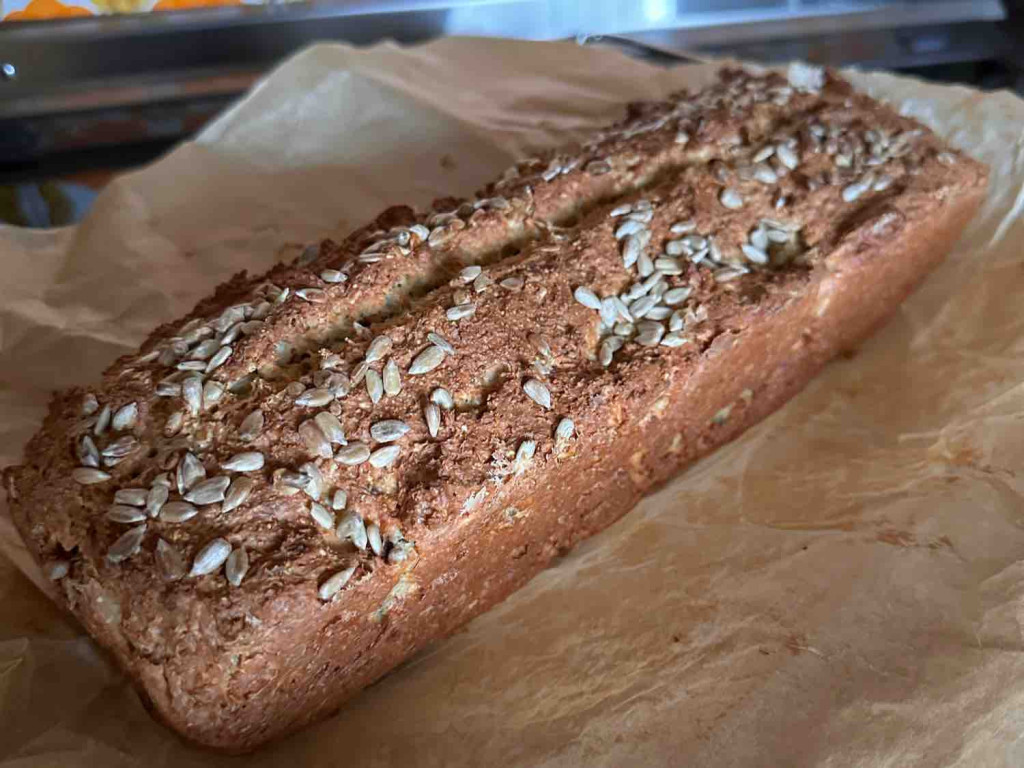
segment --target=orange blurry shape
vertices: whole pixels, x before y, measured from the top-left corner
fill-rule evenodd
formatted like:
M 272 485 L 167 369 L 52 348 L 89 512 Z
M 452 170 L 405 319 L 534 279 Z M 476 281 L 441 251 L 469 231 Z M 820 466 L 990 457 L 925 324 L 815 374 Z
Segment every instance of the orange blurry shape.
M 80 7 L 65 5 L 57 0 L 32 0 L 23 10 L 13 12 L 4 18 L 5 21 L 22 21 L 46 19 L 90 16 L 94 15 L 88 9 Z
M 237 5 L 241 5 L 241 0 L 159 0 L 152 10 L 156 11 L 169 10 L 178 10 L 196 8 Z

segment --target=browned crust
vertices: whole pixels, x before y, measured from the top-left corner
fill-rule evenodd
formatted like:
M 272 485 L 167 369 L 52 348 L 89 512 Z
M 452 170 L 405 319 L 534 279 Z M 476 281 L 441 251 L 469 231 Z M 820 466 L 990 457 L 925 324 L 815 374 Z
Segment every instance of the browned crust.
M 532 238 L 519 256 L 502 258 L 488 272 L 496 281 L 512 274 L 526 279 L 523 291 L 481 293 L 473 321 L 453 326 L 442 319 L 457 286 L 435 288 L 406 312 L 393 309 L 372 330 L 395 339 L 395 357 L 404 372 L 430 329 L 443 328 L 460 351 L 435 377 L 405 378 L 404 392 L 371 408 L 363 390 L 332 405 L 351 437 L 363 437 L 371 421 L 403 416 L 413 427 L 396 470 L 324 468 L 331 485 L 349 486 L 352 504 L 386 531 L 400 527 L 416 547 L 416 556 L 399 565 L 360 555 L 357 577 L 336 602 L 322 604 L 315 595 L 318 581 L 354 556 L 340 542 L 323 537 L 309 521 L 304 501 L 262 483 L 248 504 L 228 515 L 205 514 L 184 527 L 153 526 L 188 553 L 215 534 L 251 548 L 254 566 L 240 588 L 232 589 L 218 576 L 162 584 L 155 574 L 151 548 L 115 566 L 103 554 L 124 527 L 104 521 L 110 490 L 71 482 L 74 438 L 82 432 L 81 389 L 57 396 L 42 431 L 27 447 L 25 465 L 4 473 L 14 517 L 31 550 L 44 562 L 71 555 L 71 575 L 62 581 L 62 597 L 100 643 L 112 650 L 161 718 L 194 742 L 241 752 L 326 714 L 426 643 L 445 635 L 512 592 L 560 552 L 621 516 L 647 491 L 773 411 L 802 388 L 826 361 L 880 324 L 945 253 L 984 195 L 985 171 L 974 162 L 949 155 L 934 137 L 924 134 L 908 160 L 891 168 L 896 183 L 853 204 L 842 202 L 838 187 L 805 183 L 826 165 L 814 158 L 780 185 L 792 199 L 787 215 L 800 219 L 810 251 L 801 263 L 751 275 L 724 291 L 696 266 L 679 277 L 710 316 L 678 350 L 626 348 L 607 371 L 596 362 L 592 314 L 571 299 L 574 286 L 589 285 L 602 292 L 622 289 L 621 265 L 608 211 L 640 177 L 613 173 L 608 189 L 583 189 L 571 173 L 535 190 L 508 189 L 512 211 L 473 219 L 445 249 L 415 249 L 409 259 L 358 267 L 330 303 L 292 305 L 245 345 L 219 376 L 226 380 L 267 363 L 273 341 L 322 332 L 338 318 L 381 313 L 396 279 L 414 272 L 428 289 L 450 262 L 489 260 L 496 247 Z M 724 211 L 716 201 L 721 186 L 698 158 L 723 156 L 726 131 L 739 125 L 711 109 L 709 136 L 666 163 L 663 156 L 670 133 L 613 140 L 615 157 L 634 151 L 669 175 L 643 193 L 659 202 L 651 230 L 661 243 L 671 222 L 691 217 L 733 242 L 771 211 L 771 196 L 744 186 L 747 205 L 741 212 Z M 267 415 L 266 431 L 255 446 L 268 456 L 267 472 L 310 460 L 294 429 L 309 414 L 295 407 L 277 383 L 260 380 L 253 400 L 230 399 L 186 430 L 210 468 L 242 448 L 232 432 L 255 402 Z M 144 445 L 163 445 L 162 426 L 173 405 L 149 397 L 157 374 L 128 357 L 113 365 L 97 394 L 103 402 L 140 402 L 138 437 Z M 813 118 L 907 130 L 913 125 L 834 80 L 822 95 L 800 95 L 797 121 Z M 521 396 L 534 354 L 527 334 L 545 328 L 554 352 L 553 412 L 545 412 Z M 310 286 L 310 275 L 351 256 L 376 224 L 337 246 L 325 244 L 313 265 L 276 268 L 269 277 L 280 285 Z M 431 440 L 417 415 L 431 387 L 443 383 L 467 404 L 458 414 L 447 414 L 438 440 Z M 538 442 L 531 471 L 494 482 L 492 453 L 513 448 L 526 436 Z M 247 296 L 257 281 L 238 276 L 192 314 L 208 317 Z M 144 454 L 112 469 L 118 488 L 146 482 L 160 469 Z M 593 208 L 570 233 L 553 232 L 544 221 L 578 207 Z M 563 452 L 553 443 L 553 427 L 564 414 L 573 417 L 580 435 Z M 750 114 L 738 124 L 756 137 L 781 117 Z M 350 365 L 365 353 L 366 340 L 350 339 L 339 347 Z M 406 209 L 391 209 L 380 224 L 412 220 Z M 145 348 L 173 335 L 181 323 L 158 330 Z M 488 496 L 466 514 L 467 501 L 482 487 Z M 501 375 L 482 384 L 496 362 Z M 310 376 L 302 366 L 289 374 Z

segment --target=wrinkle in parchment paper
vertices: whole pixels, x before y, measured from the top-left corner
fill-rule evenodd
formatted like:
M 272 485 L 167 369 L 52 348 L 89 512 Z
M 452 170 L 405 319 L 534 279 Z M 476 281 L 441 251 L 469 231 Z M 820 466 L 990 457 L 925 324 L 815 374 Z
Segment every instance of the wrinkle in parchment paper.
M 989 199 L 952 254 L 888 326 L 850 358 L 838 361 L 783 410 L 692 469 L 453 638 L 432 647 L 362 694 L 335 717 L 245 759 L 250 766 L 475 766 L 487 764 L 534 766 L 1012 766 L 1024 764 L 1024 642 L 1021 631 L 1024 590 L 1024 317 L 1015 298 L 1023 294 L 1024 103 L 1008 93 L 985 94 L 885 75 L 852 73 L 855 84 L 921 120 L 993 168 Z M 50 389 L 91 381 L 157 324 L 182 315 L 233 271 L 264 269 L 323 235 L 341 235 L 389 204 L 471 192 L 517 157 L 621 116 L 624 103 L 708 82 L 713 66 L 655 69 L 614 52 L 569 45 L 450 39 L 413 49 L 316 46 L 288 62 L 198 137 L 152 166 L 114 181 L 78 228 L 44 233 L 0 228 L 5 275 L 0 294 L 0 464 L 14 463 L 43 414 Z M 188 747 L 148 717 L 132 690 L 100 651 L 12 565 L 0 562 L 0 766 L 211 766 L 237 762 Z M 3 549 L 23 571 L 38 577 L 2 514 Z

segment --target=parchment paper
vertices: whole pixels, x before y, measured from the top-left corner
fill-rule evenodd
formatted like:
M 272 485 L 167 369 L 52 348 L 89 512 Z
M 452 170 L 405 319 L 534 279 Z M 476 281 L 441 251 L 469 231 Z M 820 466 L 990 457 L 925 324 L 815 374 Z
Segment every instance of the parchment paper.
M 1024 478 L 1024 338 L 1022 238 L 1024 102 L 1006 93 L 987 95 L 890 76 L 854 74 L 857 84 L 913 114 L 993 168 L 990 199 L 950 258 L 887 326 L 852 358 L 839 361 L 782 411 L 685 474 L 458 635 L 418 656 L 322 724 L 245 759 L 247 766 L 897 766 L 1019 766 L 1024 764 Z M 317 46 L 289 61 L 198 137 L 154 165 L 113 182 L 80 227 L 46 232 L 0 228 L 0 464 L 13 463 L 43 414 L 49 390 L 95 379 L 112 358 L 134 347 L 154 325 L 183 314 L 219 281 L 242 268 L 259 271 L 323 235 L 344 233 L 388 204 L 470 192 L 521 154 L 620 115 L 624 100 L 653 97 L 710 79 L 709 65 L 661 71 L 609 51 L 557 44 L 448 39 L 416 49 Z M 0 766 L 208 766 L 239 763 L 185 746 L 148 717 L 129 686 L 95 646 L 14 567 L 0 557 Z M 4 549 L 18 567 L 38 579 L 4 516 Z

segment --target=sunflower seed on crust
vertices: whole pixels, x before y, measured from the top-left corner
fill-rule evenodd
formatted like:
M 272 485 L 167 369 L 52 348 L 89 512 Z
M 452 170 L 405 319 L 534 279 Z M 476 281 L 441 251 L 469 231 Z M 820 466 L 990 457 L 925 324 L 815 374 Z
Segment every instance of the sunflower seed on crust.
M 246 477 L 238 477 L 233 480 L 227 490 L 222 505 L 222 512 L 225 513 L 232 511 L 246 501 L 255 487 L 256 483 L 252 478 Z
M 530 378 L 523 385 L 523 390 L 529 398 L 546 410 L 551 409 L 551 397 L 549 389 L 540 381 Z
M 307 449 L 312 455 L 324 458 L 330 458 L 334 455 L 331 443 L 314 419 L 302 421 L 298 428 L 298 433 L 300 438 Z
M 94 434 L 98 436 L 104 434 L 110 424 L 112 415 L 111 406 L 109 404 L 104 405 L 98 416 L 93 429 Z
M 180 523 L 188 521 L 198 514 L 198 509 L 191 504 L 181 501 L 166 502 L 162 507 L 158 516 L 161 521 L 169 523 Z
M 239 587 L 249 568 L 249 558 L 246 549 L 242 546 L 232 550 L 225 563 L 225 576 L 230 585 L 235 587 Z
M 383 370 L 382 379 L 384 393 L 390 397 L 400 394 L 402 387 L 400 370 L 393 358 L 390 358 L 385 365 Z
M 195 455 L 190 452 L 186 452 L 179 463 L 177 469 L 176 478 L 179 494 L 183 496 L 198 482 L 206 477 L 206 471 L 204 465 L 199 461 Z
M 218 350 L 209 361 L 206 367 L 206 373 L 211 373 L 221 366 L 232 355 L 232 347 L 229 345 L 223 345 Z
M 98 401 L 95 395 L 91 393 L 87 393 L 83 398 L 81 406 L 81 414 L 84 416 L 90 416 L 97 412 L 99 405 Z
M 145 508 L 148 516 L 151 518 L 156 518 L 169 497 L 169 488 L 161 484 L 157 484 L 152 486 L 146 494 L 145 503 Z
M 371 425 L 370 430 L 371 438 L 375 441 L 381 443 L 387 443 L 394 442 L 398 440 L 410 431 L 409 425 L 403 421 L 394 419 L 379 421 Z
M 456 351 L 454 347 L 446 338 L 439 334 L 432 331 L 427 334 L 427 340 L 442 350 L 447 354 L 452 356 L 456 355 Z
M 112 415 L 111 426 L 115 431 L 124 431 L 133 428 L 137 422 L 138 412 L 138 406 L 136 402 L 131 402 L 121 407 Z
M 327 530 L 332 530 L 335 525 L 334 515 L 322 505 L 315 501 L 311 502 L 309 512 L 310 516 L 317 525 Z
M 90 467 L 94 468 L 99 467 L 100 455 L 95 443 L 88 434 L 82 436 L 76 447 L 76 453 L 78 461 L 83 467 Z
M 361 442 L 352 442 L 338 450 L 334 457 L 335 462 L 349 466 L 357 466 L 365 462 L 369 459 L 371 452 L 368 446 Z
M 295 399 L 295 404 L 304 407 L 322 407 L 328 405 L 334 398 L 330 391 L 324 388 L 314 388 L 306 390 Z
M 114 504 L 108 511 L 106 517 L 113 522 L 120 523 L 135 523 L 144 521 L 147 517 L 145 511 L 136 507 L 120 504 Z
M 265 418 L 261 410 L 254 410 L 243 420 L 239 428 L 238 435 L 239 439 L 243 442 L 250 442 L 260 436 L 263 430 L 265 422 Z
M 95 468 L 85 467 L 78 467 L 72 470 L 72 478 L 78 483 L 82 485 L 88 485 L 101 483 L 109 480 L 111 476 L 107 473 Z
M 336 489 L 332 497 L 331 507 L 336 511 L 344 510 L 347 505 L 347 492 L 342 489 Z
M 446 355 L 445 350 L 436 345 L 431 345 L 418 354 L 411 364 L 408 371 L 409 375 L 422 375 L 434 370 L 444 361 Z
M 393 345 L 392 339 L 386 335 L 381 335 L 374 338 L 368 346 L 364 359 L 365 363 L 374 363 L 384 358 L 390 351 Z
M 141 548 L 142 541 L 147 530 L 147 524 L 142 524 L 130 529 L 118 538 L 111 546 L 108 550 L 106 557 L 108 561 L 115 564 L 123 561 L 135 555 Z
M 397 459 L 402 451 L 399 445 L 387 445 L 374 451 L 369 458 L 369 463 L 376 468 L 385 468 L 391 466 Z
M 336 528 L 336 534 L 340 540 L 351 540 L 354 545 L 360 550 L 364 550 L 367 545 L 367 534 L 363 519 L 359 514 L 354 511 L 347 511 L 341 515 Z
M 430 402 L 424 408 L 424 416 L 429 435 L 433 438 L 436 438 L 440 426 L 441 416 L 439 407 L 436 403 Z
M 374 523 L 368 523 L 365 527 L 368 545 L 373 553 L 378 556 L 381 556 L 383 552 L 383 542 L 379 527 Z
M 215 538 L 202 547 L 195 557 L 189 575 L 191 577 L 197 577 L 207 575 L 215 572 L 226 562 L 232 550 L 231 544 L 223 538 Z
M 202 407 L 202 379 L 196 376 L 192 376 L 184 380 L 181 385 L 182 395 L 190 414 L 194 417 L 199 415 Z
M 318 588 L 318 596 L 322 601 L 327 602 L 335 598 L 342 589 L 349 581 L 356 570 L 356 566 L 351 566 L 335 573 L 328 577 Z
M 322 411 L 313 418 L 316 425 L 325 438 L 331 443 L 341 445 L 345 445 L 347 442 L 343 428 L 338 418 L 328 411 Z M 326 456 L 323 458 L 330 458 L 330 456 Z
M 600 310 L 601 306 L 601 301 L 592 290 L 584 286 L 578 286 L 574 291 L 573 295 L 576 301 L 586 307 L 593 310 Z
M 442 387 L 438 387 L 432 391 L 430 397 L 431 401 L 446 410 L 450 410 L 454 408 L 454 400 L 450 392 L 446 389 Z
M 333 284 L 341 283 L 347 281 L 347 275 L 339 270 L 333 269 L 325 269 L 320 272 L 319 277 L 325 282 Z
M 226 471 L 235 472 L 247 472 L 256 471 L 263 468 L 264 464 L 264 455 L 259 452 L 250 451 L 236 454 L 226 461 L 221 464 L 221 468 Z M 324 458 L 331 458 L 329 455 Z

